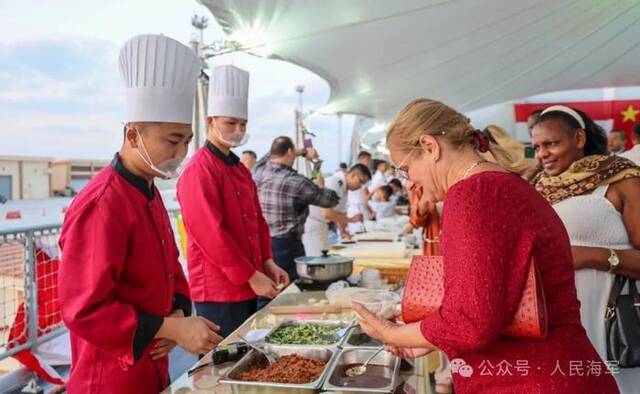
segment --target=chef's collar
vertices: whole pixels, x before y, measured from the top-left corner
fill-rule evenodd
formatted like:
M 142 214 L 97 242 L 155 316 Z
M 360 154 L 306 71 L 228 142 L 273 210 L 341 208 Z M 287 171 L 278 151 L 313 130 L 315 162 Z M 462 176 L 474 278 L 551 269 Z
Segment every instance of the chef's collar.
M 125 167 L 118 153 L 116 153 L 111 163 L 111 166 L 116 173 L 117 173 L 142 193 L 150 200 L 154 197 L 154 189 L 145 178 L 134 174 Z
M 240 158 L 236 154 L 231 151 L 230 150 L 229 155 L 225 155 L 224 153 L 208 140 L 205 141 L 205 147 L 215 156 L 219 158 L 224 161 L 228 165 L 236 165 L 240 162 Z

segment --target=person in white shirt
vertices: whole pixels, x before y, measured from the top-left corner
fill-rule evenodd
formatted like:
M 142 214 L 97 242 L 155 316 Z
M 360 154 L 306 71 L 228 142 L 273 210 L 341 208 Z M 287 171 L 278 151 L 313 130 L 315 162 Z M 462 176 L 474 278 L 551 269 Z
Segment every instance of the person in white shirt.
M 348 167 L 346 163 L 343 162 L 339 164 L 339 167 L 334 174 L 341 174 L 339 173 L 346 174 L 348 171 Z
M 240 161 L 249 171 L 252 171 L 255 166 L 257 162 L 257 155 L 254 151 L 250 150 L 246 150 L 242 152 L 242 153 Z
M 390 200 L 392 193 L 392 189 L 389 185 L 384 185 L 377 189 L 374 193 L 372 199 L 369 203 L 374 213 L 376 220 L 379 221 L 382 219 L 393 217 L 396 215 L 395 210 L 395 203 Z
M 363 216 L 363 221 L 367 221 L 372 219 L 372 214 L 367 203 L 369 196 L 369 192 L 366 184 L 356 190 L 348 191 L 347 200 L 347 215 L 351 217 L 359 214 Z M 372 155 L 366 151 L 361 151 L 358 155 L 357 160 L 357 164 L 361 164 L 365 166 L 369 169 L 371 168 Z M 364 231 L 364 227 L 363 222 L 357 222 L 355 223 L 349 223 L 348 227 L 348 231 L 352 234 L 360 233 Z
M 408 205 L 409 197 L 408 199 L 408 194 L 405 189 L 402 183 L 399 179 L 394 178 L 389 181 L 388 187 L 389 185 L 392 191 L 392 194 L 389 200 L 390 201 L 397 205 Z
M 622 157 L 624 157 L 632 161 L 637 165 L 640 166 L 640 125 L 636 125 L 636 126 L 632 135 L 632 138 L 634 145 L 631 149 L 619 155 Z
M 386 174 L 388 166 L 387 161 L 382 160 L 377 163 L 375 173 L 368 188 L 369 193 L 373 193 L 380 187 L 388 184 L 388 180 Z
M 626 133 L 621 130 L 612 130 L 608 136 L 608 148 L 611 155 L 620 155 L 625 152 L 626 138 Z
M 357 164 L 362 164 L 365 166 L 370 169 L 371 167 L 372 160 L 372 156 L 369 152 L 365 151 L 361 151 L 358 155 L 357 160 Z
M 356 164 L 349 170 L 347 174 L 335 174 L 328 178 L 324 182 L 324 188 L 332 190 L 336 192 L 341 200 L 335 208 L 322 208 L 315 206 L 309 206 L 309 216 L 305 224 L 304 233 L 302 239 L 305 251 L 307 256 L 320 256 L 323 250 L 329 250 L 329 231 L 328 226 L 330 222 L 336 223 L 342 238 L 349 239 L 350 235 L 347 230 L 347 224 L 362 221 L 362 215 L 348 216 L 346 210 L 347 192 L 350 190 L 356 190 L 369 181 L 371 177 L 370 170 L 365 166 L 361 164 Z

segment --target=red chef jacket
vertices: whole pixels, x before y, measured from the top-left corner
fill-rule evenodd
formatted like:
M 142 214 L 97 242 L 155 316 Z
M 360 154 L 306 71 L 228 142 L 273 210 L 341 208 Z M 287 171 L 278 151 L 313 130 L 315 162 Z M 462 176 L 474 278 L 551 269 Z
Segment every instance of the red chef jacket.
M 186 315 L 190 315 L 191 303 L 188 297 L 188 284 L 178 260 L 178 251 L 165 207 L 156 188 L 149 186 L 146 180 L 126 170 L 117 154 L 112 164 L 98 173 L 75 198 L 66 214 L 60 239 L 61 261 L 59 276 L 59 296 L 63 318 L 70 332 L 72 356 L 71 374 L 67 385 L 68 393 L 157 393 L 168 385 L 168 358 L 152 361 L 149 353 L 156 342 L 153 338 L 162 324 L 163 318 L 176 309 L 183 309 Z
M 235 302 L 248 300 L 257 297 L 247 282 L 256 270 L 263 272 L 263 263 L 271 257 L 271 250 L 269 228 L 263 216 L 258 199 L 256 186 L 248 169 L 240 163 L 239 158 L 232 152 L 227 156 L 207 140 L 204 147 L 197 151 L 179 179 L 177 190 L 188 240 L 188 249 L 187 256 L 191 297 L 195 302 Z

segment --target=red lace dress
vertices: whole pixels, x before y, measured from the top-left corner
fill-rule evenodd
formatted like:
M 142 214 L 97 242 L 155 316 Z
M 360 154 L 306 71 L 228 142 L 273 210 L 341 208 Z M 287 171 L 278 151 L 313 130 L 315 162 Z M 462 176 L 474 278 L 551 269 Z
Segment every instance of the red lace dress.
M 442 249 L 445 284 L 443 304 L 439 311 L 428 316 L 421 322 L 422 332 L 426 339 L 447 354 L 451 360 L 455 393 L 592 393 L 602 394 L 619 392 L 611 372 L 593 348 L 580 321 L 569 238 L 561 221 L 552 208 L 533 187 L 517 176 L 499 172 L 484 172 L 475 175 L 454 185 L 447 194 L 442 215 Z M 540 271 L 546 298 L 549 324 L 546 339 L 520 339 L 501 336 L 501 332 L 511 319 L 519 302 L 524 284 L 529 255 L 534 255 Z

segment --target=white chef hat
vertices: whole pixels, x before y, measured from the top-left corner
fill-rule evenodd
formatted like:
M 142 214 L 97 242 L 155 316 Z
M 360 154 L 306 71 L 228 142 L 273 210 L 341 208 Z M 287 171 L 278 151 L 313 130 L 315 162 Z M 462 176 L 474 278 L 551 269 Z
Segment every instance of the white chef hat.
M 132 38 L 126 42 L 120 52 L 119 59 L 119 66 L 121 75 L 126 87 L 126 121 L 131 122 L 139 121 L 160 122 L 169 122 L 191 124 L 193 117 L 193 106 L 197 81 L 200 70 L 200 63 L 193 50 L 177 41 L 168 37 L 160 35 L 140 35 Z
M 249 73 L 246 71 L 231 65 L 225 65 L 214 68 L 210 81 L 210 85 L 208 97 L 208 116 L 222 116 L 243 119 L 248 119 L 248 103 Z

